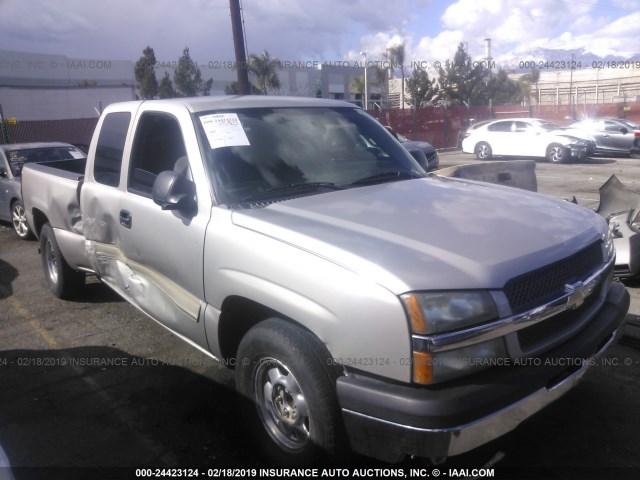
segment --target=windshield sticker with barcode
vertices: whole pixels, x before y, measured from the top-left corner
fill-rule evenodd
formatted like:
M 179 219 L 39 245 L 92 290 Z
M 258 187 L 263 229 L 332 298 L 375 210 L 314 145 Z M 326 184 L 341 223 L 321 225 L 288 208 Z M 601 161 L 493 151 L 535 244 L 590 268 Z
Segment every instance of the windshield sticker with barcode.
M 227 113 L 223 114 L 213 114 L 199 117 L 202 124 L 211 148 L 213 149 L 228 146 L 237 146 L 250 145 L 249 141 L 238 117 L 236 113 Z

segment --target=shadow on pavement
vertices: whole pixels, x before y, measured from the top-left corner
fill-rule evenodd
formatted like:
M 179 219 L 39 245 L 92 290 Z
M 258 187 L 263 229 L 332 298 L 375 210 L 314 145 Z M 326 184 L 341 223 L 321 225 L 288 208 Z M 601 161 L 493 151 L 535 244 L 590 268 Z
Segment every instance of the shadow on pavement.
M 13 294 L 12 282 L 18 277 L 18 270 L 10 264 L 0 259 L 0 300 L 7 298 Z
M 260 459 L 247 444 L 247 435 L 239 425 L 239 397 L 234 390 L 178 365 L 167 365 L 158 360 L 133 356 L 114 348 L 100 347 L 83 347 L 71 349 L 43 351 L 17 350 L 0 352 L 0 441 L 19 480 L 21 467 L 142 467 L 155 468 L 205 466 L 255 465 Z M 202 362 L 212 362 L 211 368 L 219 368 L 214 360 L 203 357 Z

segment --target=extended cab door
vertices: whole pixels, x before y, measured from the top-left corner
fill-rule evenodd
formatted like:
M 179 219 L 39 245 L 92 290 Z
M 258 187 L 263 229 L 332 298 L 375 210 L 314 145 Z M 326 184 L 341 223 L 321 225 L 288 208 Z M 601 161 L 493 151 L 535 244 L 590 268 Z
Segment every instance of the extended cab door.
M 99 206 L 94 211 L 100 210 L 110 225 L 113 234 L 102 248 L 110 252 L 109 281 L 132 303 L 156 320 L 182 336 L 205 348 L 207 344 L 201 314 L 204 308 L 203 265 L 205 230 L 210 217 L 211 199 L 190 114 L 180 105 L 166 105 L 163 111 L 156 110 L 153 103 L 142 103 L 132 123 L 122 165 L 117 198 L 103 203 L 100 198 L 93 199 Z M 166 170 L 174 170 L 196 184 L 196 208 L 189 211 L 164 210 L 152 200 L 153 184 L 159 173 Z

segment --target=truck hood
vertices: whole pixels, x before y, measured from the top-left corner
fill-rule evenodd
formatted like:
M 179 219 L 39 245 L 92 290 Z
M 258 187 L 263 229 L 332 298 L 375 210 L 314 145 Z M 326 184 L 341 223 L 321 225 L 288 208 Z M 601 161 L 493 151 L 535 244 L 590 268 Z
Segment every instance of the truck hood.
M 563 258 L 602 238 L 606 231 L 606 223 L 595 213 L 571 203 L 534 193 L 472 181 L 431 176 L 427 178 L 395 182 L 326 193 L 284 201 L 266 207 L 232 211 L 232 221 L 236 225 L 273 238 L 322 257 L 368 278 L 397 294 L 414 290 L 500 288 L 511 278 Z

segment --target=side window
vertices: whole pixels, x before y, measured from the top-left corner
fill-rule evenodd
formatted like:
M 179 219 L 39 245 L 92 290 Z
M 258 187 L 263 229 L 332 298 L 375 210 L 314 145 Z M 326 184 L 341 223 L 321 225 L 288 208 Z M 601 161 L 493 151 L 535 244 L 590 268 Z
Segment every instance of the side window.
M 115 112 L 107 115 L 102 125 L 97 146 L 94 163 L 94 177 L 96 182 L 111 186 L 117 187 L 119 184 L 123 155 L 124 146 L 131 118 L 130 112 Z
M 608 132 L 621 133 L 621 129 L 620 131 L 621 126 L 613 122 L 608 121 L 604 121 L 604 130 Z
M 511 132 L 512 130 L 512 121 L 505 121 L 503 122 L 498 122 L 491 125 L 488 128 L 489 131 L 498 132 Z
M 176 118 L 168 114 L 155 112 L 147 112 L 142 115 L 136 129 L 129 170 L 128 191 L 150 197 L 155 179 L 160 172 L 167 170 L 174 170 L 190 178 L 188 162 L 186 155 L 186 150 L 180 126 Z

